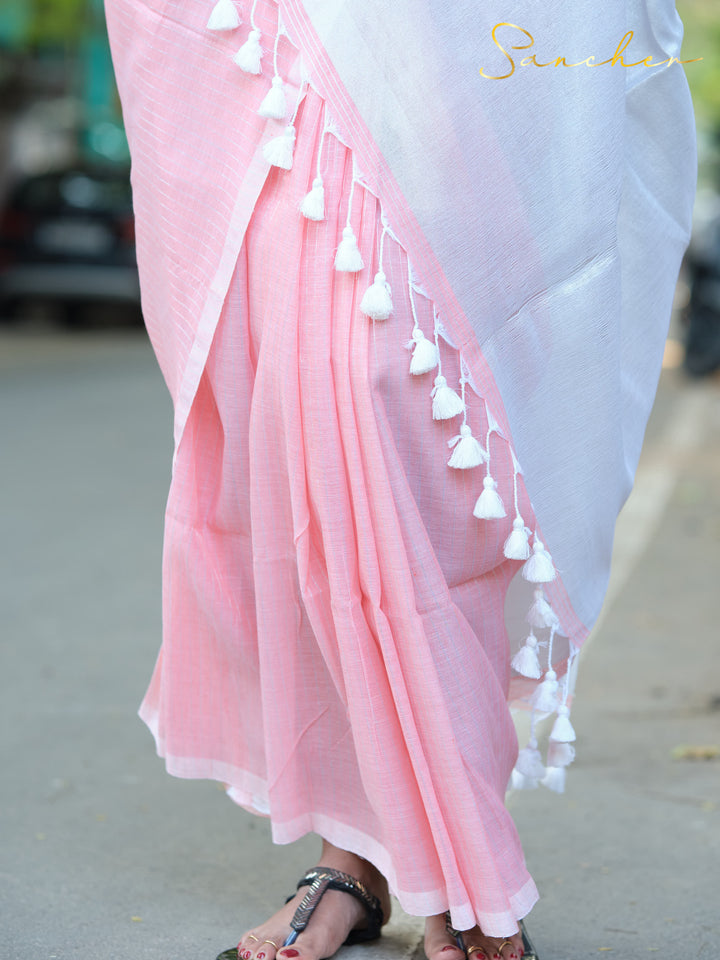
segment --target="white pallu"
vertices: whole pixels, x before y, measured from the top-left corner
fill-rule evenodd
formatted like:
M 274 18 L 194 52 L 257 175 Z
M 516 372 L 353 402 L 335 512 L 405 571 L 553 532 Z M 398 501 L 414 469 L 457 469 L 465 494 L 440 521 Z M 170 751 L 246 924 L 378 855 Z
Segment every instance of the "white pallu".
M 389 5 L 369 0 L 307 0 L 302 4 L 320 40 L 396 180 L 475 335 L 496 380 L 536 516 L 574 609 L 586 632 L 596 620 L 607 588 L 615 520 L 630 490 L 657 385 L 679 264 L 689 239 L 696 166 L 692 105 L 682 65 L 521 66 L 521 60 L 534 54 L 538 63 L 611 60 L 629 30 L 634 34 L 621 55 L 625 64 L 680 58 L 682 27 L 672 0 L 611 0 L 607 3 L 457 2 L 446 4 L 400 0 Z M 454 313 L 440 285 L 431 292 L 446 318 Z

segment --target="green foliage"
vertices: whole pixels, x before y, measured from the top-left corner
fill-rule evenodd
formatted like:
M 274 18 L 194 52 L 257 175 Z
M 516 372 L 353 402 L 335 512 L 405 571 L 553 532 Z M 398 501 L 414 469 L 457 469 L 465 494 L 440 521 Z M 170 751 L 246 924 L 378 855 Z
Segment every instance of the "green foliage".
M 93 24 L 91 5 L 87 0 L 24 0 L 29 8 L 26 40 L 30 46 L 60 46 L 72 47 L 80 43 L 87 36 Z
M 685 70 L 692 95 L 698 122 L 708 129 L 720 132 L 720 13 L 716 0 L 678 0 L 677 9 L 685 27 L 682 54 L 683 59 L 704 58 L 698 62 L 685 64 Z

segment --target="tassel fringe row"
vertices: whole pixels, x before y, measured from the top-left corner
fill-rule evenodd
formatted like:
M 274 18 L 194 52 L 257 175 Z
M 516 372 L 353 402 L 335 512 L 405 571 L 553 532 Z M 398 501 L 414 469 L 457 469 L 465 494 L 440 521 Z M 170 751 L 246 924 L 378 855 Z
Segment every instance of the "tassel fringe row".
M 469 470 L 485 464 L 486 470 L 473 512 L 476 520 L 498 522 L 508 516 L 490 469 L 490 438 L 494 432 L 509 446 L 513 464 L 514 519 L 503 546 L 504 556 L 522 562 L 522 578 L 536 585 L 526 618 L 531 630 L 511 661 L 512 669 L 522 677 L 540 681 L 528 701 L 533 712 L 529 743 L 520 751 L 509 786 L 514 789 L 536 789 L 539 784 L 559 793 L 564 790 L 566 768 L 575 758 L 575 732 L 569 719 L 567 675 L 562 693 L 552 662 L 553 635 L 560 630 L 560 621 L 544 594 L 542 585 L 553 581 L 557 574 L 550 555 L 538 535 L 527 527 L 519 508 L 518 477 L 522 472 L 514 451 L 485 401 L 486 424 L 484 447 L 467 422 L 466 385 L 472 382 L 461 352 L 459 394 L 442 373 L 441 338 L 454 350 L 433 304 L 434 340 L 426 336 L 419 323 L 413 298 L 417 295 L 430 299 L 416 279 L 408 259 L 409 292 L 413 326 L 406 346 L 412 353 L 408 372 L 419 377 L 436 370 L 429 413 L 438 422 L 463 416 L 458 432 L 447 444 L 453 451 L 446 464 L 456 470 Z M 402 247 L 381 209 L 383 231 L 380 246 L 380 265 L 360 301 L 359 310 L 369 321 L 387 321 L 393 314 L 392 290 L 382 269 L 383 247 L 386 235 Z M 258 113 L 272 124 L 286 120 L 287 106 L 284 81 L 278 72 L 278 44 L 281 35 L 288 36 L 279 16 L 273 59 L 274 74 L 268 89 L 259 80 Z M 333 268 L 353 276 L 366 268 L 351 222 L 352 197 L 356 184 L 368 190 L 354 171 L 347 212 L 347 219 L 337 249 Z M 316 175 L 297 211 L 311 222 L 325 219 L 325 202 L 321 166 L 322 141 L 331 134 L 347 146 L 333 119 L 327 115 L 327 106 Z M 268 164 L 287 170 L 292 168 L 296 132 L 294 123 L 299 103 L 283 131 L 264 142 L 263 155 Z M 254 19 L 256 0 L 250 6 L 250 32 L 232 59 L 243 72 L 262 77 L 261 33 Z M 209 11 L 207 29 L 213 32 L 232 31 L 243 23 L 235 0 L 217 0 Z M 547 760 L 544 764 L 535 735 L 535 715 L 557 714 L 548 743 Z M 540 667 L 539 648 L 548 646 L 547 668 Z M 550 629 L 549 641 L 539 641 L 534 630 Z M 578 651 L 571 642 L 569 668 Z

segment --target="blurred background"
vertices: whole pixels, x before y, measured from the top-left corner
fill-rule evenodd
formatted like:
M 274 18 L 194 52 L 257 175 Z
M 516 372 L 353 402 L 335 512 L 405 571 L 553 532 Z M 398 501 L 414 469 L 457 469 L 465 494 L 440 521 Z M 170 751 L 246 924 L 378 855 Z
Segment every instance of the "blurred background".
M 102 0 L 1 0 L 0 13 L 0 326 L 17 323 L 71 328 L 141 323 L 137 277 L 134 265 L 134 236 L 129 183 L 129 157 L 105 30 Z M 680 0 L 677 6 L 685 25 L 684 58 L 703 58 L 685 67 L 696 110 L 700 165 L 695 235 L 683 269 L 666 364 L 683 366 L 690 376 L 707 376 L 720 368 L 720 41 L 720 12 L 716 0 Z
M 0 277 L 0 315 L 2 322 L 41 321 L 69 326 L 140 321 L 129 171 L 129 157 L 107 40 L 102 0 L 5 0 L 0 7 Z

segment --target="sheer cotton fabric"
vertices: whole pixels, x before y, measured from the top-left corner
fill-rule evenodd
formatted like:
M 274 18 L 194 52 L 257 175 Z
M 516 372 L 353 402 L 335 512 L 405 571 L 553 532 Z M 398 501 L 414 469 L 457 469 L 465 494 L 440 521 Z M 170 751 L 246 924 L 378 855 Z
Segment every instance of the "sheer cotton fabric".
M 672 283 L 687 232 L 693 161 L 686 87 L 672 67 L 655 79 L 636 71 L 517 78 L 479 83 L 476 67 L 495 12 L 460 3 L 438 17 L 428 5 L 379 10 L 369 3 L 257 3 L 253 10 L 269 58 L 275 36 L 277 61 L 258 78 L 240 74 L 231 59 L 239 38 L 207 33 L 208 3 L 111 1 L 107 14 L 131 146 L 143 301 L 150 335 L 175 402 L 176 460 L 167 514 L 163 649 L 142 710 L 172 773 L 223 779 L 238 803 L 271 816 L 275 840 L 288 841 L 311 829 L 374 861 L 410 913 L 429 914 L 451 907 L 454 924 L 505 936 L 537 898 L 501 798 L 518 749 L 506 707 L 509 694 L 529 694 L 536 684 L 512 678 L 503 609 L 507 585 L 520 566 L 501 551 L 516 506 L 551 548 L 561 575 L 546 587 L 571 646 L 558 644 L 551 665 L 583 641 L 604 593 L 614 519 L 628 488 L 656 381 Z M 478 477 L 446 468 L 447 444 L 458 425 L 433 422 L 427 409 L 431 381 L 408 376 L 404 342 L 413 328 L 406 280 L 410 261 L 426 295 L 415 297 L 426 332 L 440 310 L 444 371 L 457 383 L 461 357 L 472 385 L 468 411 L 486 427 L 482 402 L 490 402 L 501 431 L 491 436 L 494 474 L 509 512 L 504 522 L 472 520 Z M 269 166 L 262 149 L 283 127 L 255 113 L 276 67 L 297 110 L 295 154 L 290 172 Z M 389 218 L 397 244 L 386 238 L 384 267 L 393 288 L 394 318 L 373 326 L 357 309 L 376 264 L 383 216 Z M 560 40 L 602 46 L 625 21 L 625 5 L 610 5 L 603 17 L 542 19 Z M 360 172 L 352 220 L 366 264 L 362 282 L 331 270 L 348 207 L 353 169 Z M 307 223 L 296 209 L 313 180 L 326 110 L 339 136 L 324 137 L 327 222 Z M 679 39 L 671 6 L 654 4 L 634 10 L 653 49 L 674 49 Z M 683 133 L 671 149 L 664 132 L 669 117 Z M 667 190 L 671 162 L 680 170 L 679 189 Z M 509 619 L 528 605 L 509 596 Z M 523 467 L 512 464 L 511 437 Z
M 469 472 L 448 470 L 442 450 L 458 426 L 427 417 L 428 382 L 407 374 L 408 355 L 393 323 L 358 322 L 355 278 L 332 270 L 332 261 L 352 175 L 351 152 L 334 138 L 325 147 L 326 220 L 316 225 L 292 214 L 312 172 L 323 121 L 323 101 L 310 90 L 301 106 L 293 171 L 271 171 L 254 210 L 176 462 L 167 513 L 163 653 L 142 711 L 173 774 L 223 779 L 238 803 L 271 816 L 274 839 L 286 843 L 312 830 L 380 865 L 406 909 L 423 916 L 453 906 L 468 921 L 479 915 L 488 928 L 508 929 L 536 898 L 503 797 L 518 747 L 506 703 L 510 673 L 503 605 L 507 585 L 519 565 L 503 556 L 504 525 L 468 525 L 478 489 Z M 386 242 L 383 265 L 395 294 L 395 314 L 409 314 L 406 259 L 400 247 Z M 367 255 L 376 258 L 381 228 L 376 198 L 365 194 L 357 212 L 357 239 Z M 506 493 L 513 480 L 509 452 L 496 440 L 498 482 Z M 448 349 L 444 369 L 450 378 L 458 361 Z
M 606 4 L 505 2 L 436 4 L 402 0 L 386 8 L 360 0 L 337 3 L 308 0 L 282 5 L 289 24 L 304 40 L 310 68 L 351 131 L 361 118 L 368 135 L 357 140 L 359 162 L 370 182 L 376 180 L 396 229 L 400 231 L 456 345 L 477 341 L 496 382 L 538 521 L 562 578 L 547 590 L 558 607 L 566 589 L 577 620 L 566 609 L 564 628 L 580 639 L 596 619 L 607 586 L 614 522 L 629 492 L 657 382 L 679 264 L 689 237 L 696 164 L 692 108 L 682 66 L 650 67 L 638 62 L 650 56 L 656 64 L 679 55 L 683 28 L 671 0 L 613 0 Z M 629 29 L 634 34 L 621 62 L 636 66 L 520 67 L 522 57 L 534 54 L 539 63 L 611 59 Z

